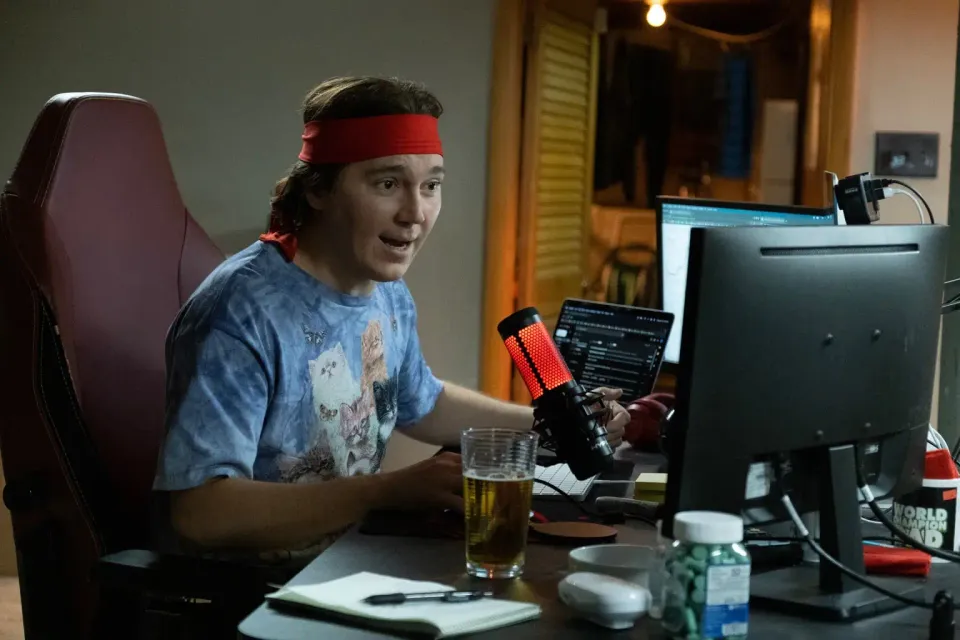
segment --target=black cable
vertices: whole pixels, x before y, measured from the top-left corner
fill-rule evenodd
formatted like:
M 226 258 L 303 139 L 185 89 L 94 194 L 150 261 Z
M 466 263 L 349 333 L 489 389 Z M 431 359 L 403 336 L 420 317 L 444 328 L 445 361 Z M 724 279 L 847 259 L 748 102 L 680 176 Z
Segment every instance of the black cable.
M 854 454 L 857 478 L 860 490 L 877 519 L 889 530 L 909 546 L 935 557 L 954 562 L 960 562 L 960 555 L 925 545 L 910 536 L 891 520 L 880 508 L 870 491 L 862 470 L 859 448 L 854 446 Z
M 812 534 L 807 530 L 795 508 L 783 483 L 783 472 L 779 463 L 773 463 L 773 467 L 777 486 L 780 492 L 782 501 L 795 526 L 806 544 L 810 546 L 819 557 L 833 566 L 851 579 L 888 597 L 908 605 L 933 610 L 933 604 L 903 596 L 887 589 L 845 566 L 825 551 L 813 538 Z
M 923 204 L 927 212 L 931 224 L 936 224 L 932 211 L 929 205 L 922 195 L 915 189 L 905 182 L 895 179 L 883 179 L 882 182 L 883 186 L 887 186 L 891 184 L 895 184 L 904 187 L 914 194 Z
M 570 495 L 551 483 L 547 481 L 536 478 L 535 477 L 534 482 L 545 486 L 556 492 L 567 500 L 575 505 L 582 512 L 586 515 L 592 518 L 596 518 L 603 519 L 600 515 L 592 512 L 584 507 L 582 503 L 576 500 Z
M 807 530 L 804 540 L 821 558 L 855 581 L 888 597 L 908 605 L 933 610 L 933 604 L 925 601 L 915 600 L 897 593 L 889 590 L 848 568 L 830 555 L 812 538 L 811 534 Z M 789 501 L 789 497 L 784 494 L 785 501 Z M 792 509 L 792 501 L 790 504 Z
M 656 527 L 656 522 L 650 519 L 637 515 L 628 515 L 623 513 L 611 514 L 603 514 L 589 510 L 579 501 L 575 499 L 555 485 L 547 481 L 535 477 L 534 482 L 545 486 L 556 492 L 574 505 L 583 513 L 592 519 L 597 520 L 604 524 L 610 524 L 614 520 L 609 516 L 619 516 L 625 519 L 629 518 L 638 520 L 648 525 Z M 622 520 L 617 520 L 617 522 L 622 522 Z
M 805 543 L 809 545 L 820 558 L 826 561 L 851 579 L 889 598 L 908 605 L 935 611 L 935 604 L 924 601 L 915 600 L 889 590 L 847 567 L 827 553 L 813 538 L 812 534 L 807 530 L 795 508 L 783 483 L 783 473 L 780 464 L 776 463 L 773 466 L 777 486 L 780 490 L 782 502 L 795 526 L 801 533 Z M 960 605 L 955 605 L 953 610 L 960 610 Z M 859 472 L 859 465 L 856 466 Z
M 960 293 L 952 297 L 942 304 L 941 309 L 941 314 L 945 315 L 952 312 L 958 310 L 955 308 L 949 308 L 959 302 L 960 302 Z

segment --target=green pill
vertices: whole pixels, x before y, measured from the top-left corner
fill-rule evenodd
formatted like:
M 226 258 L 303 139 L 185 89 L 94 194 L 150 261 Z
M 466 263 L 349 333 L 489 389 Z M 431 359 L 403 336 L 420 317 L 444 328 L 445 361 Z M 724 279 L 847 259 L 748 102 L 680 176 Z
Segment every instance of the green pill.
M 686 559 L 684 563 L 686 567 L 696 573 L 701 573 L 705 572 L 708 566 L 706 560 L 701 560 L 691 557 Z

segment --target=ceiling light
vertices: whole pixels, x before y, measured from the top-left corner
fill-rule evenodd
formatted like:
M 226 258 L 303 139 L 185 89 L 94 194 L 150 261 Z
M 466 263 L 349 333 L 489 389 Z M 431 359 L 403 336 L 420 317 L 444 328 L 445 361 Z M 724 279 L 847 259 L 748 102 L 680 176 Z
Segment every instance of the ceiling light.
M 652 0 L 648 11 L 646 15 L 646 20 L 649 25 L 653 27 L 660 27 L 665 23 L 667 15 L 660 0 Z

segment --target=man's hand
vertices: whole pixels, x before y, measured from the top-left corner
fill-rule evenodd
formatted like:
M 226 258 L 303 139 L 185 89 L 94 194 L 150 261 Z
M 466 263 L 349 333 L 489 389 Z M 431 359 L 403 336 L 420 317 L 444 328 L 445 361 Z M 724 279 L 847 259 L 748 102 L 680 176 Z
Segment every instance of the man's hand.
M 463 507 L 462 491 L 463 487 L 461 455 L 445 452 L 406 468 L 380 475 L 385 484 L 383 506 L 387 508 L 410 508 L 415 509 L 427 507 L 451 508 L 462 511 Z
M 630 415 L 626 408 L 616 401 L 622 396 L 622 390 L 602 387 L 594 390 L 594 393 L 602 394 L 602 402 L 604 406 L 610 413 L 605 426 L 607 434 L 607 440 L 613 449 L 619 447 L 623 440 L 626 428 L 630 421 Z

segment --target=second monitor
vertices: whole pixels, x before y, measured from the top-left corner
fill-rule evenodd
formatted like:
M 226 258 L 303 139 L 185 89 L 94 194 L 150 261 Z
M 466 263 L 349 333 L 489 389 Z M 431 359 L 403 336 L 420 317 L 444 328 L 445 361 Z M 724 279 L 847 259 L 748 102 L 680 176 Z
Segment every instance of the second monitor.
M 701 227 L 835 225 L 838 221 L 832 209 L 685 198 L 660 196 L 657 201 L 658 269 L 660 276 L 661 308 L 675 317 L 676 330 L 671 332 L 664 354 L 664 363 L 669 372 L 674 372 L 673 366 L 680 362 L 680 329 L 683 325 L 684 303 L 686 294 L 687 270 L 691 229 Z

